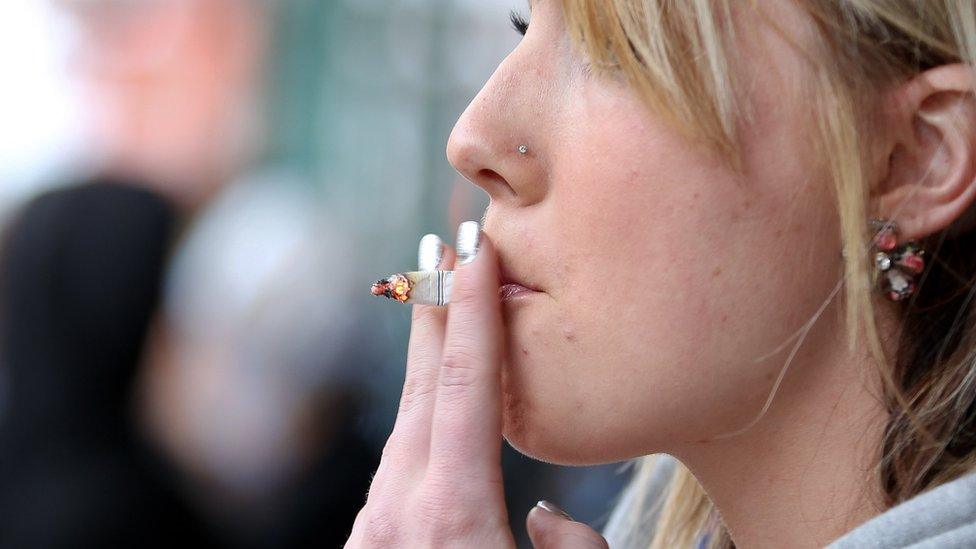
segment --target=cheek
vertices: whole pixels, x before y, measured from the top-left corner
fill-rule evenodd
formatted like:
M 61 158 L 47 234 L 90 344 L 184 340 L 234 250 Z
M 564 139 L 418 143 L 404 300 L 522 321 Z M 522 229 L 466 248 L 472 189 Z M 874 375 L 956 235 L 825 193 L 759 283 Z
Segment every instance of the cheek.
M 586 149 L 567 147 L 549 195 L 536 220 L 537 248 L 547 251 L 557 283 L 551 288 L 552 299 L 508 314 L 511 361 L 505 373 L 507 437 L 519 450 L 542 459 L 568 463 L 612 461 L 668 449 L 668 445 L 693 440 L 740 427 L 760 407 L 781 364 L 781 354 L 757 362 L 789 337 L 818 308 L 836 281 L 837 251 L 809 235 L 830 233 L 831 218 L 811 204 L 827 204 L 830 196 L 809 185 L 802 194 L 781 182 L 799 180 L 803 166 L 780 164 L 745 180 L 706 156 L 691 152 L 686 144 L 660 130 L 638 128 L 637 133 L 592 131 L 574 142 L 588 144 Z M 611 122 L 602 127 L 629 127 L 627 122 Z

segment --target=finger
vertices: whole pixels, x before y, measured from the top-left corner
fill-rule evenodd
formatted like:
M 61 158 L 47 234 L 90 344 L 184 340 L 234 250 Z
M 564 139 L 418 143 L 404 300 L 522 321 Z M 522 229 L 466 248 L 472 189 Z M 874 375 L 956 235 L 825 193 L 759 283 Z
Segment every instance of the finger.
M 477 222 L 467 222 L 459 230 L 457 248 L 458 260 L 448 315 L 444 346 L 437 386 L 437 394 L 432 427 L 430 465 L 467 475 L 475 470 L 500 475 L 501 423 L 501 403 L 502 321 L 499 297 L 499 274 L 496 254 L 491 242 L 481 232 Z
M 447 308 L 423 305 L 414 305 L 412 313 L 412 321 L 405 378 L 394 430 L 394 434 L 412 447 L 417 454 L 426 460 L 429 448 L 430 427 L 436 393 L 437 378 L 440 366 L 447 312 Z M 431 270 L 436 269 L 449 270 L 453 267 L 455 255 L 453 249 L 446 249 L 440 238 L 435 235 L 427 235 L 422 239 L 418 255 L 418 266 L 420 270 Z
M 418 251 L 418 271 L 432 271 L 440 268 L 444 261 L 445 247 L 439 236 L 435 234 L 427 234 L 421 239 Z
M 608 545 L 605 539 L 597 532 L 585 524 L 573 521 L 571 517 L 556 506 L 546 501 L 540 501 L 528 514 L 526 522 L 528 533 L 535 549 L 608 549 Z

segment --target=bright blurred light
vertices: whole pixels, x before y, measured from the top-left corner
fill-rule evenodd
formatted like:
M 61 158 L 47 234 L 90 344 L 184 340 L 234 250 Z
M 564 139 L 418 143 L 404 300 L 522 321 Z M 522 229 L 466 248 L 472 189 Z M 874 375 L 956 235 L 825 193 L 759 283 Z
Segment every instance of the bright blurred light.
M 0 64 L 3 85 L 0 89 L 0 163 L 0 209 L 6 209 L 12 201 L 35 189 L 41 181 L 71 156 L 81 140 L 82 115 L 77 94 L 70 91 L 71 83 L 64 61 L 71 40 L 69 30 L 52 5 L 39 0 L 3 0 L 0 4 Z

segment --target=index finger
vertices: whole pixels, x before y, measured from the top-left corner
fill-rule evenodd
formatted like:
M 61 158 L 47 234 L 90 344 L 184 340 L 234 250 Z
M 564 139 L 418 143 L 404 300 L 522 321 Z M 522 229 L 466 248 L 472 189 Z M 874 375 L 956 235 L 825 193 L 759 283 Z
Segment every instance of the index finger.
M 407 367 L 397 415 L 393 431 L 396 437 L 402 437 L 425 462 L 429 451 L 430 430 L 442 352 L 447 315 L 447 308 L 414 304 L 407 356 Z M 421 242 L 418 265 L 419 270 L 451 269 L 454 264 L 454 252 L 450 249 L 445 249 L 437 235 L 427 235 Z
M 434 468 L 445 467 L 455 471 L 471 471 L 471 467 L 484 467 L 484 471 L 500 472 L 502 418 L 501 365 L 504 356 L 502 318 L 499 296 L 499 272 L 495 250 L 476 222 L 467 222 L 459 229 L 457 262 L 440 369 L 431 435 L 430 466 Z

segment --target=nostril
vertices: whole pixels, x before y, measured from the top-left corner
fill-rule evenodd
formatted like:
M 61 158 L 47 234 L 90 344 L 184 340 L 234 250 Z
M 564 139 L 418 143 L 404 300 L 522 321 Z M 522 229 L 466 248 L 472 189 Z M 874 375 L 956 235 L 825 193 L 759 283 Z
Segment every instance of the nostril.
M 502 177 L 498 173 L 493 170 L 489 169 L 483 169 L 478 172 L 478 176 L 483 179 L 500 180 L 504 181 Z
M 490 194 L 500 191 L 509 191 L 513 196 L 517 194 L 505 178 L 493 170 L 489 169 L 483 169 L 477 172 L 478 179 L 478 183 L 484 187 Z

